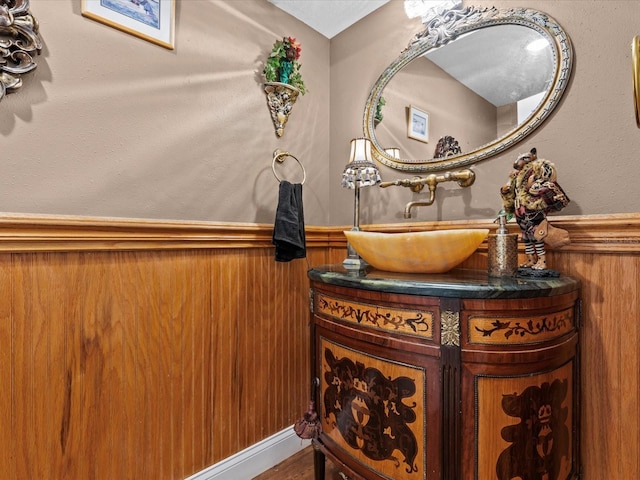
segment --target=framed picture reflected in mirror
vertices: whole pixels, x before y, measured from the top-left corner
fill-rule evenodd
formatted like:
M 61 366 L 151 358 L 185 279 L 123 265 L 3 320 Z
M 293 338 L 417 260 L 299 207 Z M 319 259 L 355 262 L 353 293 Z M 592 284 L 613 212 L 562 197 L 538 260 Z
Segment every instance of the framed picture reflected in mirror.
M 411 105 L 408 108 L 407 132 L 408 137 L 417 140 L 428 143 L 429 139 L 429 117 L 428 113 Z

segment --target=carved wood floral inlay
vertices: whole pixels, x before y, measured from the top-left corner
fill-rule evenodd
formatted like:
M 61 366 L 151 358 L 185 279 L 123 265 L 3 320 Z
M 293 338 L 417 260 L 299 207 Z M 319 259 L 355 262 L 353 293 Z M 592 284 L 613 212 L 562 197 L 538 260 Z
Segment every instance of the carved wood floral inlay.
M 348 301 L 318 294 L 316 300 L 315 311 L 333 318 L 361 325 L 375 327 L 383 330 L 429 338 L 433 338 L 433 322 L 434 316 L 433 312 L 410 310 L 372 305 L 364 303 Z
M 536 343 L 560 336 L 570 331 L 574 325 L 573 307 L 553 314 L 546 314 L 527 318 L 509 317 L 499 318 L 495 317 L 473 316 L 469 317 L 469 342 L 475 344 L 493 344 Z

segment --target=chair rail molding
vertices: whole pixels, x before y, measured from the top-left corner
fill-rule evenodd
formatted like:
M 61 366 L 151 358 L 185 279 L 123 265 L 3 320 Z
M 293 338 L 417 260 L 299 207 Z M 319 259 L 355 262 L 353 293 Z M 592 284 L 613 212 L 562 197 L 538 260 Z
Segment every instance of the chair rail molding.
M 159 249 L 265 248 L 271 246 L 273 224 L 235 223 L 90 217 L 5 214 L 0 217 L 0 252 L 134 250 Z M 619 253 L 640 251 L 640 213 L 550 217 L 550 222 L 569 231 L 572 243 L 560 251 L 584 252 Z M 491 220 L 448 221 L 361 225 L 362 230 L 394 232 L 464 228 L 496 228 Z M 343 232 L 347 226 L 306 226 L 307 247 L 342 247 L 347 244 Z M 479 250 L 486 251 L 486 241 Z M 508 224 L 515 231 L 517 226 Z

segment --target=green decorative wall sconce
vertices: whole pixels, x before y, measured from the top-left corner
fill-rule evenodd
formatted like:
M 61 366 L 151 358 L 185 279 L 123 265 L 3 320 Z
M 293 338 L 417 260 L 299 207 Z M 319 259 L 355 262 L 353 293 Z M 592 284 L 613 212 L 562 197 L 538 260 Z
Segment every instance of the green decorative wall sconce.
M 289 115 L 299 95 L 304 95 L 307 91 L 300 73 L 301 64 L 299 62 L 301 47 L 294 37 L 283 37 L 283 39 L 275 42 L 264 66 L 263 73 L 266 82 L 264 86 L 271 115 L 276 131 L 277 136 L 281 137 L 284 133 L 284 127 L 288 120 Z

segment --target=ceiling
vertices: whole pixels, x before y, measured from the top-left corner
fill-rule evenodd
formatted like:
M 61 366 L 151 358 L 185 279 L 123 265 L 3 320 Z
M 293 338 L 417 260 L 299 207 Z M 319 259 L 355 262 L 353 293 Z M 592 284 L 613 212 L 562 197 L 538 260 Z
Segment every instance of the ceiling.
M 390 0 L 268 0 L 268 1 L 296 18 L 330 39 L 380 7 Z

